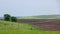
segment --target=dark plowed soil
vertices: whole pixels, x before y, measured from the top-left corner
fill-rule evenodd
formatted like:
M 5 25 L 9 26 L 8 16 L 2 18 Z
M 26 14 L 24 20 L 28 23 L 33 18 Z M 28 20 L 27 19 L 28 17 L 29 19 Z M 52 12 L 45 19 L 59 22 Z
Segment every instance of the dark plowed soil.
M 56 31 L 60 31 L 60 19 L 21 19 L 17 21 L 19 22 L 30 23 L 34 25 L 32 26 L 45 30 L 49 30 Z

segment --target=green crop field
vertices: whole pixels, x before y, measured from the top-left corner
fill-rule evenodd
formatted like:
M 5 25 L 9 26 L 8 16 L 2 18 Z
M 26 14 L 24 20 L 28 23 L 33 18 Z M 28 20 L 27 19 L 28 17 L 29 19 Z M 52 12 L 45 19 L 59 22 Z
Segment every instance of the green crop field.
M 60 19 L 60 15 L 40 15 L 36 16 L 24 16 L 17 19 Z
M 21 23 L 13 22 L 5 21 L 1 21 L 0 19 L 0 34 L 60 34 L 60 31 L 47 31 L 41 30 L 32 26 L 31 24 Z

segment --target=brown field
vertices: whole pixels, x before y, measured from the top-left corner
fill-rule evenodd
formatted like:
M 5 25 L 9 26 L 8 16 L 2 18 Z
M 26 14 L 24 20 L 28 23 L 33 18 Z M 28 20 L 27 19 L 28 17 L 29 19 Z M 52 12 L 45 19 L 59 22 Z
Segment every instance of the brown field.
M 32 26 L 45 30 L 51 30 L 56 31 L 60 31 L 60 19 L 19 19 L 18 22 L 30 23 L 34 25 Z

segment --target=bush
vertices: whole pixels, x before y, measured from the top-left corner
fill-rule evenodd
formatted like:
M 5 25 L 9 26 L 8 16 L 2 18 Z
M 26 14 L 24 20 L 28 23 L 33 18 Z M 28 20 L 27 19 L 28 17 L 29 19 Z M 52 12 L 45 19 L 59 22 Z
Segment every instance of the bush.
M 11 16 L 11 21 L 13 22 L 17 22 L 17 18 L 13 16 L 12 18 Z
M 4 20 L 6 21 L 10 21 L 10 17 L 12 17 L 8 14 L 4 14 Z

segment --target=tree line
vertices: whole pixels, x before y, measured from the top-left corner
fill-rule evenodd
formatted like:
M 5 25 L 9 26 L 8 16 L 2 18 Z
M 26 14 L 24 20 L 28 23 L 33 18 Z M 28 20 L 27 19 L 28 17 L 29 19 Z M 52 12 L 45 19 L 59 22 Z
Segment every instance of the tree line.
M 4 14 L 4 20 L 7 21 L 17 22 L 17 18 L 14 16 L 12 16 L 8 14 Z

